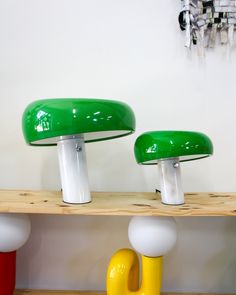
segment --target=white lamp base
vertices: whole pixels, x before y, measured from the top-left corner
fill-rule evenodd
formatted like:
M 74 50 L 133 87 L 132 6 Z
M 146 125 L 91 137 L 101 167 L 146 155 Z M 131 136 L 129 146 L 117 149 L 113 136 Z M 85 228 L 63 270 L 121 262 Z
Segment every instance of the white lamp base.
M 80 204 L 91 202 L 91 197 L 88 179 L 87 164 L 86 159 L 85 146 L 83 137 L 76 138 L 64 139 L 57 142 L 59 162 L 61 181 L 62 185 L 63 197 L 63 201 L 67 203 Z
M 181 173 L 179 160 L 178 158 L 174 158 L 172 159 L 167 159 L 158 161 L 158 165 L 160 184 L 161 195 L 162 201 L 164 204 L 175 205 L 179 205 L 184 203 L 184 194 L 182 188 L 181 177 Z

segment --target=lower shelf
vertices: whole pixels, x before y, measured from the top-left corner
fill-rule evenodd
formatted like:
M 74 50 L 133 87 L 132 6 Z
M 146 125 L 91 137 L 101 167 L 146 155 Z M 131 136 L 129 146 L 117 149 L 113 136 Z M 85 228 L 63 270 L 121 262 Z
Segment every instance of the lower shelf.
M 14 294 L 15 295 L 61 295 L 59 294 L 64 295 L 106 295 L 105 292 L 86 291 L 58 291 L 40 290 L 16 290 Z M 203 293 L 162 293 L 162 295 L 225 295 L 227 294 L 223 294 Z
M 100 292 L 90 291 L 92 292 L 84 291 L 58 291 L 40 290 L 16 290 L 14 293 L 14 295 L 105 295 L 105 292 Z

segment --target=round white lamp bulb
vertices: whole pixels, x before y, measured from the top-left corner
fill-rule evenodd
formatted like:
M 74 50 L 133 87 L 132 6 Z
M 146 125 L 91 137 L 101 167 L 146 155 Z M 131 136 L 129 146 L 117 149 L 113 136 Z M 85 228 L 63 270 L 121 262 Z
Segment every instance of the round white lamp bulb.
M 162 256 L 169 252 L 174 246 L 176 242 L 177 238 L 177 231 L 175 219 L 171 217 L 144 217 L 138 216 L 132 218 L 129 224 L 128 232 L 129 240 L 134 249 L 141 254 L 145 256 L 152 257 L 157 257 Z
M 0 216 L 0 252 L 8 252 L 15 251 L 25 244 L 30 234 L 31 229 L 31 225 L 30 220 L 28 216 L 24 214 L 8 214 L 2 213 Z

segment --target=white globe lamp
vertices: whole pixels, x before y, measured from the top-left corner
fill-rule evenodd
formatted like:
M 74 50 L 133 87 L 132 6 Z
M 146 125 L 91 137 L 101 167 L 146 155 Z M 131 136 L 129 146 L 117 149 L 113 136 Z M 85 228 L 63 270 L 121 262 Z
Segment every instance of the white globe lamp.
M 0 216 L 0 295 L 13 295 L 15 287 L 16 267 L 16 250 L 23 246 L 28 239 L 31 231 L 31 225 L 30 220 L 28 216 L 24 214 L 9 214 L 1 213 Z
M 162 256 L 168 253 L 174 246 L 176 242 L 177 238 L 177 232 L 176 223 L 173 217 L 162 217 L 138 216 L 132 218 L 129 224 L 128 232 L 129 240 L 134 249 L 141 254 L 148 257 L 157 257 Z

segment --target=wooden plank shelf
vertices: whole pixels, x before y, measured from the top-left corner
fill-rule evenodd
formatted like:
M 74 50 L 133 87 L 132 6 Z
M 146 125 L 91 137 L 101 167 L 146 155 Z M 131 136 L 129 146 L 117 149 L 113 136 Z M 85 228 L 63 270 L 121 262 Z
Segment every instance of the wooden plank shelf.
M 0 213 L 21 213 L 44 214 L 80 215 L 94 215 L 127 216 L 137 215 L 164 216 L 236 216 L 236 193 L 189 193 L 185 194 L 186 203 L 179 206 L 175 206 L 165 205 L 161 203 L 159 194 L 155 193 L 122 193 L 96 192 L 92 193 L 93 200 L 91 203 L 80 205 L 74 205 L 63 203 L 61 195 L 61 192 L 50 191 L 0 190 Z
M 78 291 L 58 291 L 40 290 L 16 290 L 14 293 L 14 295 L 105 295 L 105 292 L 100 292 Z
M 106 293 L 104 292 L 86 291 L 58 291 L 40 290 L 16 290 L 14 294 L 15 295 L 106 295 Z M 163 295 L 227 295 L 225 294 L 218 294 L 208 293 L 160 293 Z
M 105 292 L 100 292 L 78 291 L 64 291 L 40 290 L 16 290 L 14 293 L 14 295 L 105 295 Z

